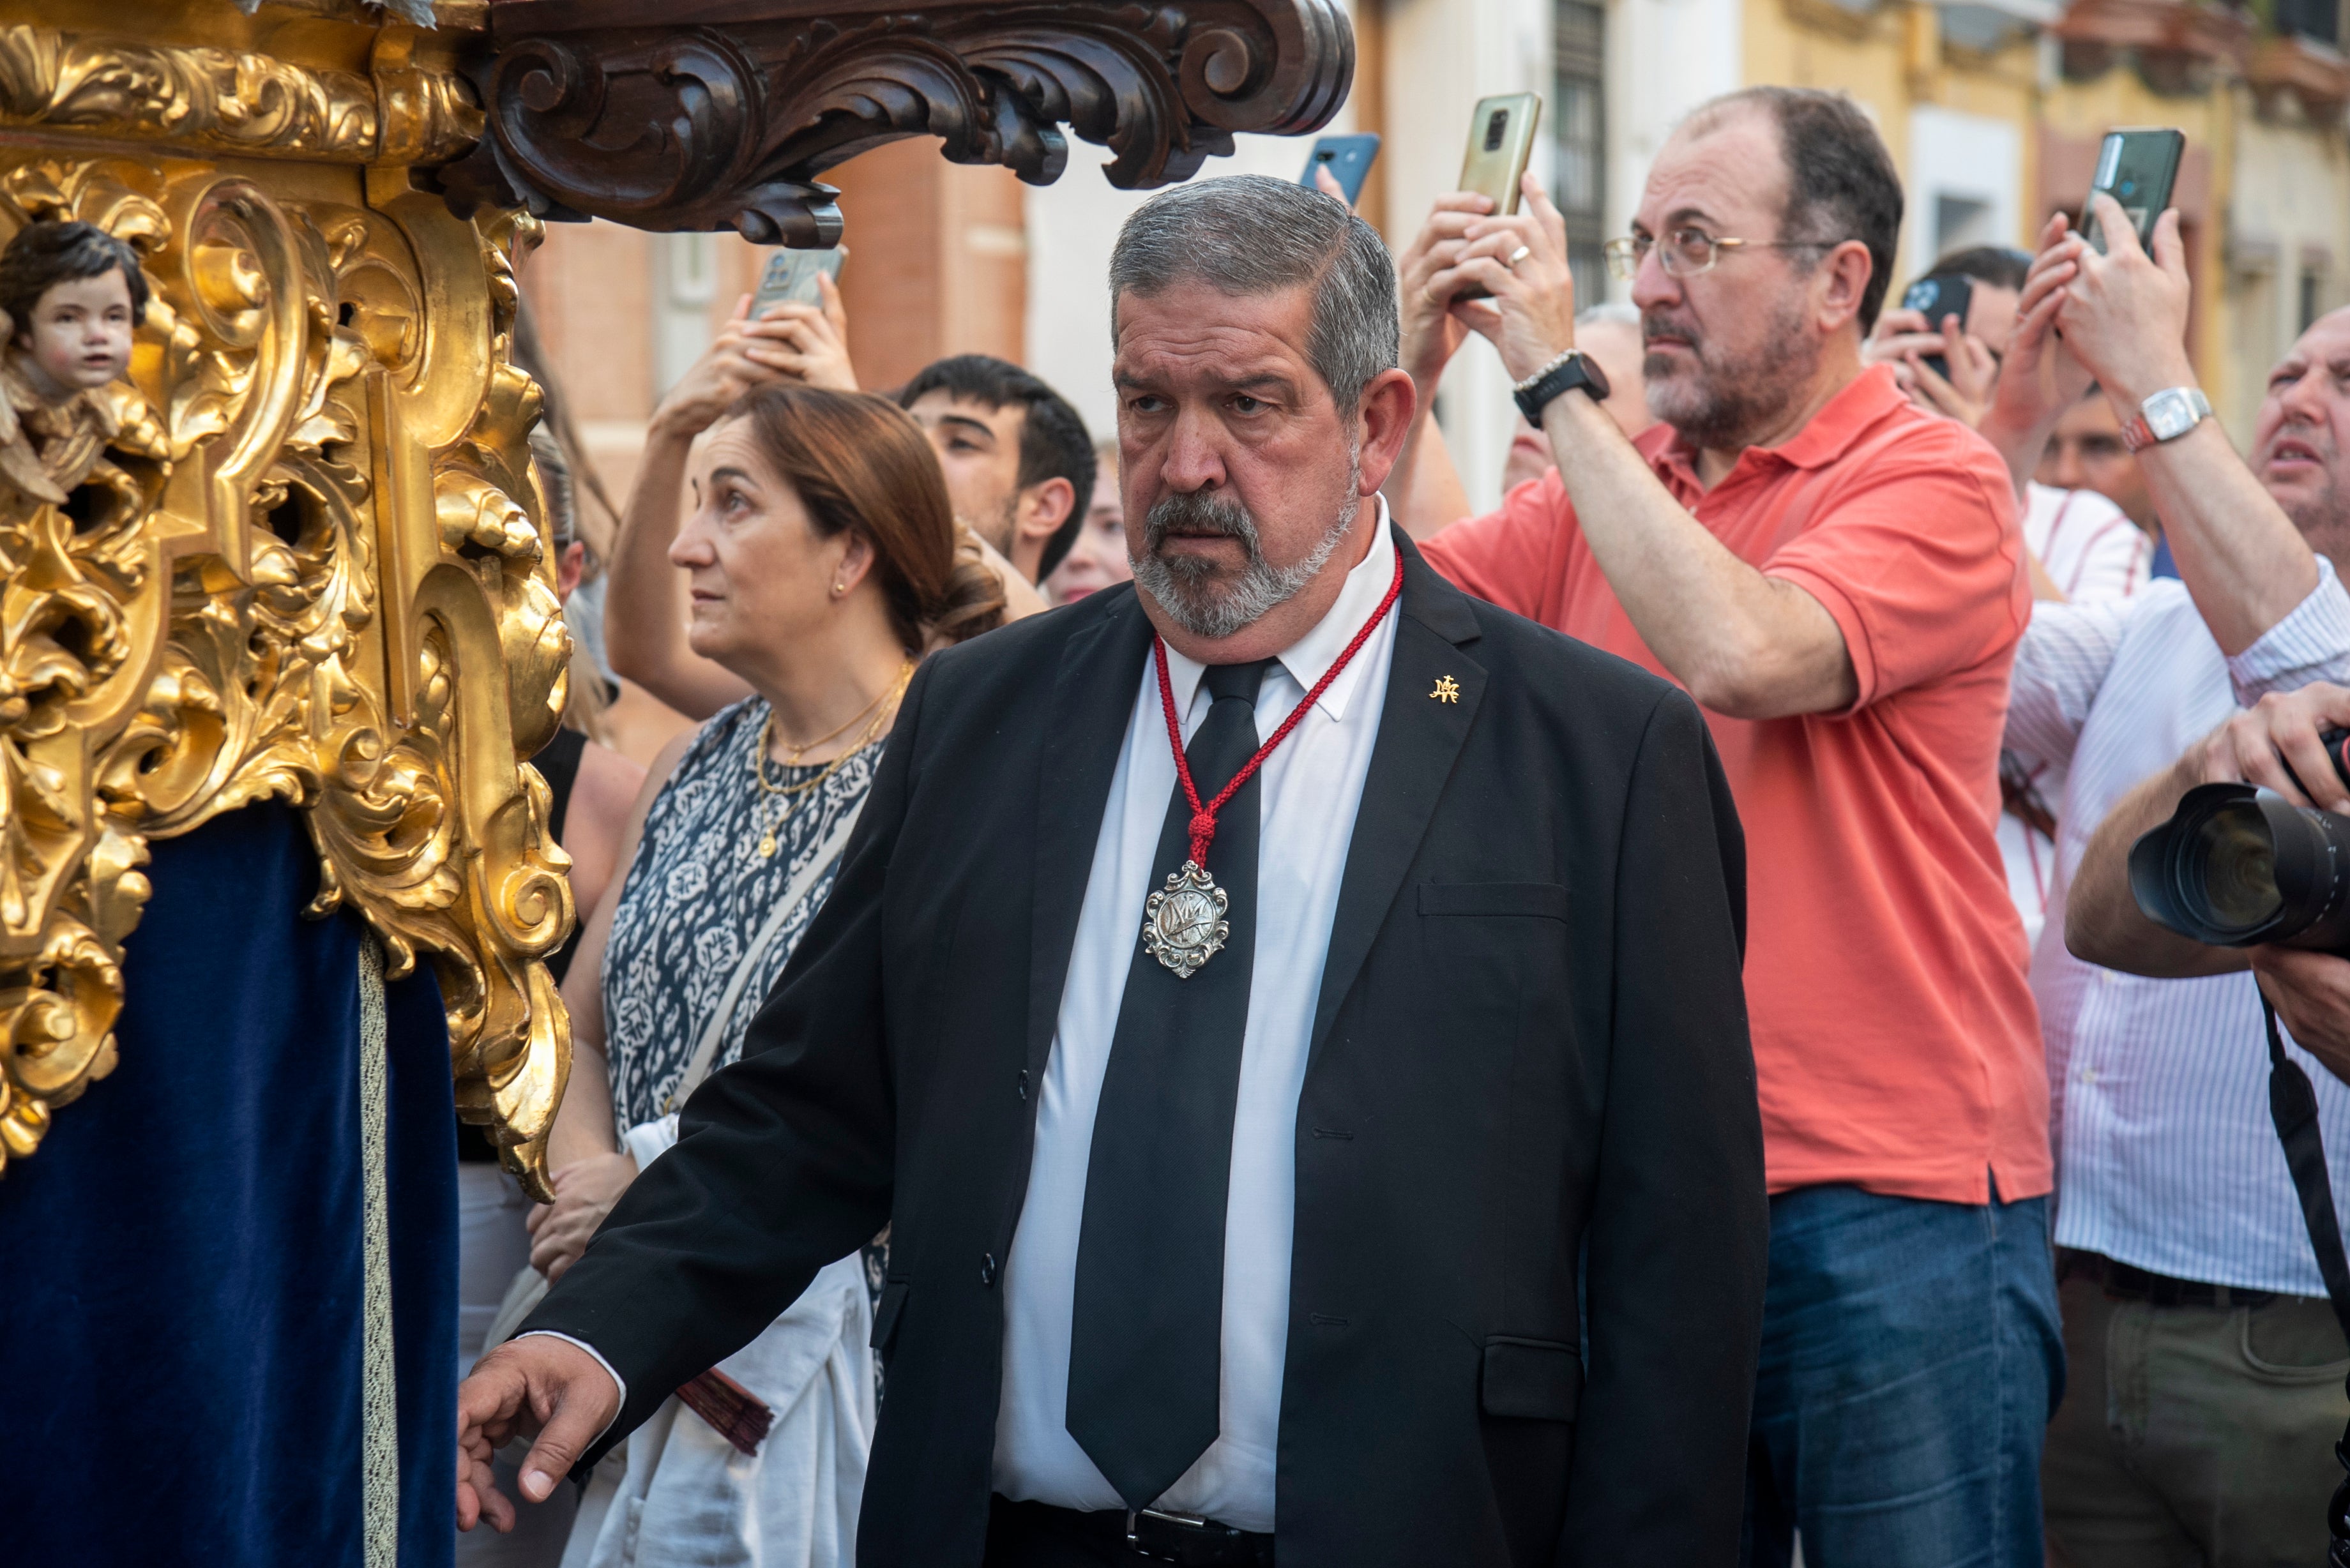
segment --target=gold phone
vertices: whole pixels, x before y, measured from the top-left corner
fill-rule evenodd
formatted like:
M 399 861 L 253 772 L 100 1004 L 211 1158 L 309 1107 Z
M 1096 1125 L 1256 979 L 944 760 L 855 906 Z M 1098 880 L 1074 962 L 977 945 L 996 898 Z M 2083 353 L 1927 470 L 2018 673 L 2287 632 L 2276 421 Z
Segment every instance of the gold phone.
M 1491 97 L 1480 100 L 1474 110 L 1459 189 L 1485 195 L 1493 202 L 1495 214 L 1514 214 L 1519 208 L 1522 181 L 1531 158 L 1542 105 L 1540 95 L 1529 92 Z M 1489 297 L 1482 286 L 1471 283 L 1456 292 L 1454 297 L 1465 299 Z

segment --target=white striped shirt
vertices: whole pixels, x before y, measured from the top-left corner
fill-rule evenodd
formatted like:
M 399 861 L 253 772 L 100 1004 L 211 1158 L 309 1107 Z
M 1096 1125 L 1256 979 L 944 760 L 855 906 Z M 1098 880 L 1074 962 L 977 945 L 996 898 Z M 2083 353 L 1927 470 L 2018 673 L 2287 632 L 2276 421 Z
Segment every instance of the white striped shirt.
M 2153 542 L 2117 505 L 2095 491 L 2058 489 L 2033 482 L 2028 484 L 2022 524 L 2025 544 L 2069 602 L 2080 604 L 2130 597 L 2150 579 Z M 2027 944 L 2038 941 L 2052 886 L 2054 860 L 2054 841 L 2013 814 L 2003 809 L 1996 823 L 1996 837 L 2006 868 L 2011 896 L 2024 924 Z M 2063 797 L 2065 781 L 2062 766 L 2046 763 L 2024 770 L 2024 782 L 2052 815 Z
M 2076 961 L 2064 947 L 2064 898 L 2089 836 L 2117 801 L 2242 704 L 2318 680 L 2350 681 L 2350 597 L 2323 556 L 2320 584 L 2300 606 L 2241 654 L 2225 659 L 2179 582 L 2158 579 L 2133 598 L 2097 605 L 2037 604 L 2015 665 L 2004 744 L 2026 762 L 2069 768 L 2059 819 L 2055 884 L 2031 969 L 2047 1046 L 2057 1172 L 2056 1241 L 2173 1277 L 2315 1297 L 2324 1293 L 2283 1156 L 2268 1116 L 2266 1051 L 2257 990 L 2250 972 L 2191 980 L 2148 980 Z M 2295 1047 L 2289 1047 L 2315 1084 L 2334 1191 L 2350 1193 L 2350 1089 Z
M 2128 597 L 2150 580 L 2154 542 L 2117 505 L 2099 493 L 2085 489 L 2064 490 L 2033 483 L 2028 483 L 2022 524 L 2025 543 L 2069 601 L 2078 603 Z

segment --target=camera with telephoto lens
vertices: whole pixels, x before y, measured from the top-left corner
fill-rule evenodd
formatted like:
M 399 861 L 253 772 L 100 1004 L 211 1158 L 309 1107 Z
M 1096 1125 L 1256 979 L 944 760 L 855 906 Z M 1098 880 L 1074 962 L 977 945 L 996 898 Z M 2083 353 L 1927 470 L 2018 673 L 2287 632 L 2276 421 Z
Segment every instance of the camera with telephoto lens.
M 2241 947 L 2272 944 L 2350 954 L 2350 816 L 2293 804 L 2248 784 L 2207 784 L 2188 791 L 2170 820 L 2142 836 L 2131 848 L 2128 866 L 2132 893 L 2140 909 L 2158 924 L 2207 946 Z M 2320 738 L 2345 784 L 2350 784 L 2350 730 L 2325 730 Z

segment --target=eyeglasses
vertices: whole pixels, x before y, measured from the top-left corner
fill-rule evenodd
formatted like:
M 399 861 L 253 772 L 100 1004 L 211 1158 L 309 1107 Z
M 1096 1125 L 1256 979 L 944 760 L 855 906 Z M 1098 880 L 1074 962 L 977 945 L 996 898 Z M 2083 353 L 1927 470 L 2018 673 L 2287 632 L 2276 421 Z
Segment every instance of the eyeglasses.
M 1716 238 L 1695 227 L 1669 230 L 1657 255 L 1666 275 L 1677 277 L 1693 276 L 1713 270 L 1722 251 L 1738 248 L 1768 249 L 1830 249 L 1834 242 L 1757 242 L 1738 238 Z M 1638 234 L 1607 241 L 1602 250 L 1609 273 L 1621 281 L 1634 280 L 1647 254 L 1658 244 L 1654 237 Z

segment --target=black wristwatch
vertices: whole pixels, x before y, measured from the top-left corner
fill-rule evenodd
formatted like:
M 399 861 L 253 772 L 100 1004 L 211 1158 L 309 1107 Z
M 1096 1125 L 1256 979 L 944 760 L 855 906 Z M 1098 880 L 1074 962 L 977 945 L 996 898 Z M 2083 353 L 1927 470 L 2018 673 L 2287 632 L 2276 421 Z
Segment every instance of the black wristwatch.
M 1596 402 L 1606 400 L 1611 392 L 1610 385 L 1597 363 L 1579 349 L 1569 349 L 1513 388 L 1513 398 L 1528 421 L 1540 426 L 1544 407 L 1561 394 L 1578 388 L 1587 392 Z

